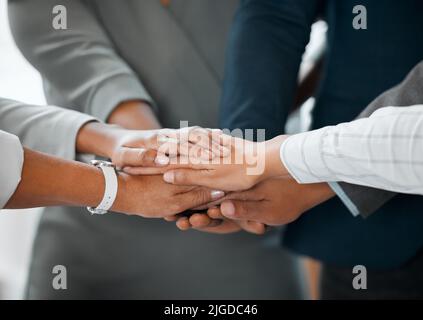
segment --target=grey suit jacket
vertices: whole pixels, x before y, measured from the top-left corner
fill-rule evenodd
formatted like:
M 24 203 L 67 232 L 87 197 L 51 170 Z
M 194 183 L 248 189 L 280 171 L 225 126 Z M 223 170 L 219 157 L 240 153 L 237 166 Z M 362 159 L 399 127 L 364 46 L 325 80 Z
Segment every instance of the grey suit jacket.
M 43 106 L 26 104 L 8 99 L 0 98 L 0 129 L 18 136 L 23 146 L 63 158 L 71 160 L 75 159 L 76 155 L 76 137 L 79 130 L 85 123 L 95 120 L 94 117 L 78 112 L 53 106 Z
M 359 116 L 359 118 L 368 117 L 375 111 L 380 108 L 390 106 L 396 106 L 398 107 L 414 105 L 423 103 L 423 62 L 420 62 L 407 76 L 402 82 L 393 88 L 383 93 L 372 102 Z M 348 183 L 339 183 L 345 193 L 357 205 L 361 215 L 365 217 L 371 214 L 396 195 L 396 193 L 387 191 L 347 184 Z M 360 202 L 354 201 L 354 199 L 362 199 Z

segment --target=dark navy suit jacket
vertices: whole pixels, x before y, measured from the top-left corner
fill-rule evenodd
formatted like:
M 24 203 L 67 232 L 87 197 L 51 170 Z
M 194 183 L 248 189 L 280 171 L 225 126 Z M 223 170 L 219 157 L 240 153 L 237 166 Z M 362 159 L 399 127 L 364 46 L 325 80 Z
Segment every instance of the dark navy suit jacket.
M 322 13 L 328 23 L 328 47 L 322 79 L 316 98 L 316 104 L 313 114 L 313 129 L 352 120 L 377 96 L 400 82 L 415 65 L 423 59 L 423 42 L 420 35 L 423 30 L 423 1 L 415 0 L 362 0 L 358 1 L 352 0 L 243 0 L 235 19 L 228 47 L 225 77 L 221 108 L 221 126 L 227 128 L 265 128 L 267 138 L 282 134 L 288 113 L 293 102 L 297 83 L 297 75 L 303 52 L 308 41 L 312 23 Z M 423 196 L 398 195 L 367 219 L 354 218 L 338 198 L 326 202 L 288 226 L 284 238 L 285 245 L 299 253 L 308 255 L 326 262 L 344 266 L 360 264 L 370 267 L 384 269 L 400 266 L 416 254 L 423 244 Z M 353 8 L 357 5 L 364 5 L 367 9 L 367 30 L 357 30 L 353 28 Z

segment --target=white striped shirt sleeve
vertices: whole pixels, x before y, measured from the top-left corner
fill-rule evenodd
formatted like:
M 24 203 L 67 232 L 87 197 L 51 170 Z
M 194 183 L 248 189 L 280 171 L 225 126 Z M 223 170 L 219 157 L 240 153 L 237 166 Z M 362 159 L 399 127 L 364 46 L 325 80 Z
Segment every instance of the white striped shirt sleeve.
M 358 120 L 291 136 L 282 145 L 280 151 L 281 160 L 292 176 L 300 183 L 336 182 L 340 181 L 403 193 L 418 194 L 423 194 L 423 104 L 407 107 L 388 107 L 380 109 L 368 118 Z

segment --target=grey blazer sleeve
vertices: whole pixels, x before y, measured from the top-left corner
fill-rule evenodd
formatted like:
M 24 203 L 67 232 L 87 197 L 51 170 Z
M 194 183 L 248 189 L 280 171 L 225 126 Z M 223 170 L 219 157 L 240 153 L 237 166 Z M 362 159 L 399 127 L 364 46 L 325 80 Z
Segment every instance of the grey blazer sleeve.
M 74 111 L 51 106 L 45 106 L 29 105 L 11 100 L 0 98 L 0 129 L 14 135 L 18 136 L 22 144 L 29 148 L 67 159 L 75 159 L 75 147 L 76 137 L 79 130 L 84 124 L 96 118 Z
M 385 92 L 373 101 L 359 116 L 359 118 L 368 117 L 375 111 L 380 108 L 390 106 L 408 106 L 416 104 L 423 103 L 423 62 L 420 62 L 399 85 Z M 350 210 L 356 209 L 359 214 L 366 217 L 372 214 L 384 204 L 395 196 L 396 193 L 365 187 L 353 185 L 345 183 L 341 183 L 331 187 L 334 189 Z
M 99 21 L 90 8 L 91 2 L 80 0 L 64 0 L 60 1 L 52 0 L 9 0 L 8 12 L 11 29 L 16 42 L 23 54 L 42 75 L 47 87 L 52 86 L 55 92 L 59 92 L 67 103 L 72 103 L 64 107 L 80 107 L 79 111 L 92 115 L 102 120 L 106 120 L 113 109 L 121 102 L 131 100 L 144 100 L 152 104 L 152 100 L 137 77 L 128 65 L 118 54 Z M 55 30 L 52 25 L 53 17 L 52 9 L 59 4 L 66 8 L 67 16 L 67 30 Z

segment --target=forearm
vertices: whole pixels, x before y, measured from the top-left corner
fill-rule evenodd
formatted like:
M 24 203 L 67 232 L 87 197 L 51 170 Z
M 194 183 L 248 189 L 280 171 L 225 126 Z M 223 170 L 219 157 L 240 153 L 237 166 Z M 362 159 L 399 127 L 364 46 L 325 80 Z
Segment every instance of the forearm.
M 127 129 L 142 130 L 160 129 L 161 126 L 154 113 L 151 106 L 147 103 L 143 101 L 137 100 L 132 101 L 127 101 L 120 104 L 116 107 L 107 120 L 107 122 L 111 124 L 115 124 Z
M 65 160 L 28 149 L 24 149 L 24 163 L 21 175 L 21 181 L 12 196 L 5 205 L 4 209 L 17 209 L 52 206 L 65 206 L 96 207 L 101 201 L 104 195 L 105 190 L 105 180 L 102 171 L 95 167 L 81 162 Z M 122 173 L 117 174 L 118 184 L 118 190 L 117 195 L 111 210 L 115 212 L 127 213 L 129 212 L 135 214 L 139 213 L 141 207 L 135 198 L 137 197 L 137 193 L 142 194 L 148 185 L 142 178 L 135 177 L 131 177 Z
M 79 131 L 76 138 L 76 150 L 78 153 L 93 154 L 106 158 L 112 158 L 117 148 L 122 147 L 125 137 L 136 134 L 139 138 L 136 144 L 131 145 L 131 148 L 141 148 L 143 134 L 146 144 L 151 131 L 146 128 L 157 128 L 159 125 L 150 110 L 148 106 L 141 106 L 136 103 L 130 103 L 117 108 L 110 122 L 121 125 L 107 124 L 95 121 L 89 122 L 82 126 Z M 136 131 L 127 128 L 138 128 Z M 140 127 L 145 130 L 139 130 Z M 123 124 L 126 128 L 122 127 Z
M 120 135 L 126 131 L 123 128 L 98 122 L 90 122 L 82 126 L 77 135 L 76 142 L 76 149 L 78 153 L 93 154 L 102 157 L 106 158 L 110 158 L 112 154 L 114 148 L 118 140 Z
M 11 209 L 62 205 L 81 206 L 96 206 L 101 200 L 104 190 L 104 179 L 100 170 L 92 166 L 78 162 L 65 160 L 27 149 L 24 149 L 24 163 L 20 182 L 15 192 L 4 208 Z

